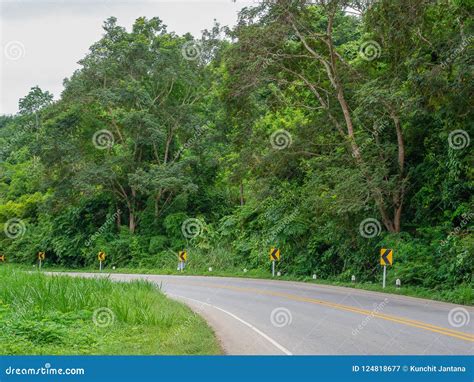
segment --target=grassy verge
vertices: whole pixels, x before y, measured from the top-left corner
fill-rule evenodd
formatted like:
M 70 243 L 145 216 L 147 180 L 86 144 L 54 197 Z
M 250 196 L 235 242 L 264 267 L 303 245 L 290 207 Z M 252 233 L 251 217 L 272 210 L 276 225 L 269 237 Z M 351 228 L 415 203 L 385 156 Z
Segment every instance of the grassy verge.
M 128 283 L 116 283 L 106 279 L 84 279 L 61 276 L 45 276 L 37 272 L 27 273 L 13 266 L 0 266 L 0 295 L 0 354 L 5 355 L 74 355 L 99 354 L 122 355 L 167 354 L 220 354 L 220 349 L 212 331 L 202 319 L 182 304 L 168 299 L 153 284 L 141 281 Z
M 312 277 L 304 276 L 283 275 L 276 279 L 290 281 L 298 281 L 316 284 L 339 286 L 372 291 L 402 295 L 467 305 L 474 305 L 474 291 L 472 285 L 462 285 L 452 290 L 442 289 L 435 290 L 412 286 L 405 285 L 400 288 L 391 285 L 393 280 L 388 280 L 386 289 L 382 289 L 382 285 L 368 282 L 358 282 L 354 283 L 337 280 L 325 280 L 321 279 L 313 280 Z M 245 272 L 241 269 L 225 270 L 226 271 L 213 268 L 212 272 L 200 269 L 187 269 L 182 273 L 174 269 L 138 268 L 119 268 L 113 269 L 105 268 L 103 272 L 119 273 L 142 274 L 181 275 L 192 275 L 233 277 L 271 279 L 271 274 L 262 270 L 255 269 Z M 52 268 L 48 267 L 48 271 L 98 272 L 98 269 L 70 269 L 55 267 Z

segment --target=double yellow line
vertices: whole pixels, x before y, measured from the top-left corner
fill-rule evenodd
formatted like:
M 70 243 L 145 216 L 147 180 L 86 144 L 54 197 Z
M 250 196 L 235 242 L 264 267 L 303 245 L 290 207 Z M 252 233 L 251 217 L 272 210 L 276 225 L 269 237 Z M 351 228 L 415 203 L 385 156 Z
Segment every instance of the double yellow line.
M 471 342 L 474 342 L 474 335 L 467 333 L 449 329 L 434 325 L 419 321 L 397 316 L 385 314 L 377 312 L 346 305 L 290 294 L 252 288 L 231 286 L 203 283 L 192 282 L 190 283 L 186 282 L 185 284 L 230 290 L 255 294 L 266 295 L 285 298 L 290 300 L 315 304 L 332 308 L 351 312 L 367 316 L 371 316 L 409 326 L 418 328 L 451 337 Z

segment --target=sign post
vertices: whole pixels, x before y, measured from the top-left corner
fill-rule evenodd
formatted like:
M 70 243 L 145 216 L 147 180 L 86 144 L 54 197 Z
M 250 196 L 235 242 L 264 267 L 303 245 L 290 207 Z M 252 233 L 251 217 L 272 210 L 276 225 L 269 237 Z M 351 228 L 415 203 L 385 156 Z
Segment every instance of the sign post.
M 275 277 L 275 262 L 280 260 L 280 250 L 277 248 L 273 248 L 273 246 L 270 250 L 270 259 L 272 262 L 272 277 Z
M 381 248 L 380 253 L 380 263 L 383 267 L 383 278 L 382 287 L 385 288 L 386 284 L 386 269 L 387 265 L 392 265 L 393 263 L 393 252 L 391 249 Z
M 386 284 L 386 265 L 384 265 L 383 268 L 383 286 L 382 284 L 383 289 L 385 288 Z
M 105 261 L 106 256 L 105 252 L 101 251 L 98 253 L 99 267 L 100 272 L 102 272 L 102 262 Z
M 46 260 L 45 259 L 45 252 L 38 252 L 38 253 L 37 257 L 38 255 L 39 265 L 39 270 L 41 270 L 42 265 L 42 261 Z
M 179 271 L 183 272 L 185 265 L 185 263 L 187 259 L 187 252 L 185 251 L 179 251 L 178 255 L 179 259 L 178 270 L 181 270 Z

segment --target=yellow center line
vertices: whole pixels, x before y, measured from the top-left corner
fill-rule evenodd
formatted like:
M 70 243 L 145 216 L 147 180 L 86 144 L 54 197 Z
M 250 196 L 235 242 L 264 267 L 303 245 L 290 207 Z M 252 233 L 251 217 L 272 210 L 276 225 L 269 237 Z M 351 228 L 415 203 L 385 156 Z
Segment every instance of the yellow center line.
M 450 329 L 445 328 L 427 323 L 393 315 L 384 314 L 359 308 L 306 297 L 279 292 L 243 287 L 221 285 L 204 283 L 188 282 L 185 283 L 179 282 L 180 286 L 184 284 L 231 290 L 235 291 L 253 293 L 263 295 L 268 295 L 276 297 L 281 297 L 295 301 L 304 302 L 325 306 L 336 309 L 348 311 L 359 314 L 372 316 L 389 321 L 396 322 L 401 324 L 418 328 L 448 336 L 467 341 L 474 342 L 474 335 Z

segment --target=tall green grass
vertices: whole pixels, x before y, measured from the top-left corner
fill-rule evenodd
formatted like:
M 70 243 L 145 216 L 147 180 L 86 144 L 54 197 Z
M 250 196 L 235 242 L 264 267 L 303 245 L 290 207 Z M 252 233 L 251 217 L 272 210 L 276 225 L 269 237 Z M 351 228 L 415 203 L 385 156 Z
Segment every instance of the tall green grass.
M 46 276 L 38 272 L 28 273 L 11 266 L 1 266 L 0 271 L 0 354 L 218 354 L 220 350 L 212 332 L 203 320 L 189 309 L 181 304 L 166 298 L 155 284 L 143 281 L 136 281 L 128 283 L 116 283 L 104 278 L 86 279 L 63 276 Z

